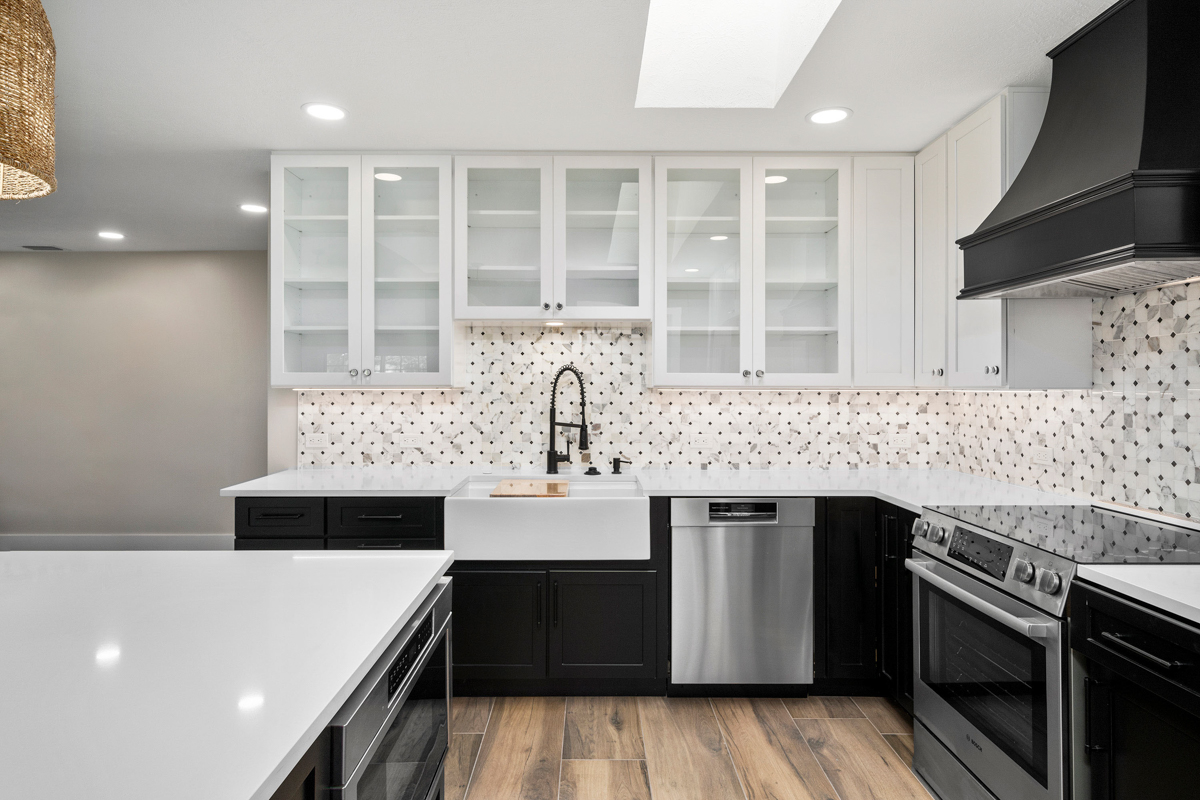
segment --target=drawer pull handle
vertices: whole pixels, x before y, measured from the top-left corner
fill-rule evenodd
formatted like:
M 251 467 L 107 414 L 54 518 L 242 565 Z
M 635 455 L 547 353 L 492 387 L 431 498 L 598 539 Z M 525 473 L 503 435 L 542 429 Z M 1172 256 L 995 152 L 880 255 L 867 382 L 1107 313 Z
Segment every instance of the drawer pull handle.
M 303 517 L 304 513 L 261 513 L 257 516 L 261 519 L 299 519 Z
M 357 549 L 399 549 L 403 547 L 403 544 L 374 545 L 370 544 L 359 544 Z
M 359 515 L 358 520 L 398 520 L 402 518 L 403 514 L 397 514 L 395 515 Z
M 1188 665 L 1181 662 L 1170 661 L 1163 659 L 1140 648 L 1125 640 L 1121 635 L 1107 631 L 1102 631 L 1100 636 L 1109 642 L 1114 643 L 1139 656 L 1164 669 L 1171 669 Z

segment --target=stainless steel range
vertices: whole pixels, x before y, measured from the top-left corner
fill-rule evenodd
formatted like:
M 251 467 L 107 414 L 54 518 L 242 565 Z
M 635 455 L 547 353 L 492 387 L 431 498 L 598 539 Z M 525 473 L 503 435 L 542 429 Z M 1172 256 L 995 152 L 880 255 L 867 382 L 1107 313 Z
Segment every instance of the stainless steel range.
M 1070 782 L 1068 644 L 1065 603 L 1079 563 L 1175 563 L 1200 561 L 1200 533 L 1089 506 L 940 506 L 928 509 L 914 527 L 914 554 L 905 564 L 914 575 L 915 731 L 914 769 L 945 800 L 1065 800 Z

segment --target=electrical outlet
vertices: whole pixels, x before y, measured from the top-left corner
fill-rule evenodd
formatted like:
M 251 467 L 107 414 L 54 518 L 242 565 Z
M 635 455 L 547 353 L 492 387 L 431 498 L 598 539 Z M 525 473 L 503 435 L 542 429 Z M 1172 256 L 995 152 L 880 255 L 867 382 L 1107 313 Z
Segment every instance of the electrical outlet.
M 912 447 L 911 433 L 905 432 L 903 433 L 894 433 L 889 436 L 888 441 L 889 446 L 896 449 L 908 449 Z
M 420 447 L 419 437 L 416 435 L 393 435 L 393 439 L 392 443 L 394 447 L 409 448 Z
M 1031 449 L 1030 459 L 1033 464 L 1048 466 L 1054 465 L 1053 456 L 1051 448 L 1040 447 L 1036 447 Z
M 717 448 L 717 443 L 716 436 L 712 434 L 693 434 L 691 437 L 691 447 L 703 450 L 713 450 Z
M 330 446 L 330 435 L 327 433 L 311 433 L 304 436 L 305 448 L 324 448 Z

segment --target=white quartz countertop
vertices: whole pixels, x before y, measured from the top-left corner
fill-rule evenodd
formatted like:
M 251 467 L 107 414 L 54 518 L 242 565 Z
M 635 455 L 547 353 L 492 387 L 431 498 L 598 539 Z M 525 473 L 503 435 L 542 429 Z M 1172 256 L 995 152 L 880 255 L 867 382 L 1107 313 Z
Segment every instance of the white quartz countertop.
M 968 474 L 945 470 L 895 469 L 840 469 L 750 470 L 646 469 L 632 471 L 646 496 L 872 496 L 916 512 L 926 505 L 953 504 L 1036 504 L 1051 505 L 1079 502 L 1079 498 L 1049 493 Z M 386 467 L 342 468 L 291 469 L 223 489 L 222 496 L 446 496 L 460 487 L 469 477 L 483 474 L 478 467 Z M 535 477 L 535 473 L 498 469 L 489 475 Z M 561 477 L 574 481 L 592 480 L 581 474 L 564 473 Z
M 1200 624 L 1200 564 L 1119 564 L 1089 565 L 1085 564 L 1078 567 L 1077 577 L 1117 593 Z
M 73 798 L 137 800 L 256 800 L 269 797 L 304 754 L 453 560 L 449 551 L 398 554 L 250 552 L 0 552 L 0 772 L 4 796 L 29 800 Z

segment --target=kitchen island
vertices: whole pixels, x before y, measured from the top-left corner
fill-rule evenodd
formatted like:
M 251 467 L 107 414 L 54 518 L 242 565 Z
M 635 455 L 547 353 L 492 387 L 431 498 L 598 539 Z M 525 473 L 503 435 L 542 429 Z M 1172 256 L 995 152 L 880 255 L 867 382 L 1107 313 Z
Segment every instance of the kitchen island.
M 166 552 L 0 552 L 0 766 L 6 796 L 36 800 L 72 797 L 137 799 L 266 800 L 278 789 L 453 562 L 450 551 L 414 553 Z

